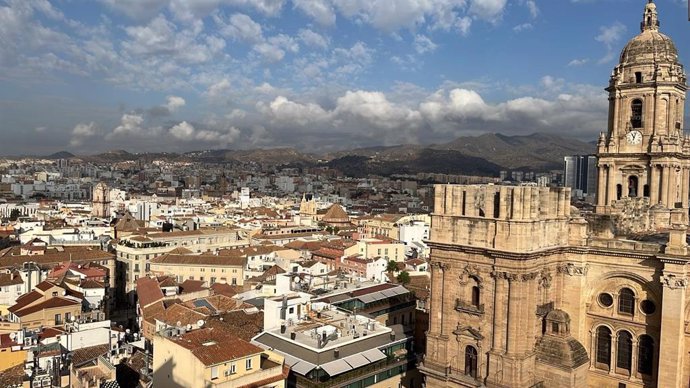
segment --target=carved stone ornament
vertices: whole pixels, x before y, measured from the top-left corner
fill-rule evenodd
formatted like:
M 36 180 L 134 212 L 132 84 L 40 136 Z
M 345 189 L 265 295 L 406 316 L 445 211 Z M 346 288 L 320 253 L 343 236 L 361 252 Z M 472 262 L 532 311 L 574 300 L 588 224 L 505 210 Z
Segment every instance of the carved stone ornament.
M 479 274 L 479 266 L 472 264 L 467 264 L 463 269 L 460 275 L 459 279 L 460 285 L 467 285 L 470 279 L 473 277 L 478 280 L 476 281 L 481 289 L 482 287 L 483 280 Z
M 688 283 L 687 277 L 680 277 L 673 274 L 663 274 L 660 278 L 662 285 L 671 289 L 685 288 Z
M 540 274 L 539 286 L 544 289 L 550 288 L 552 280 L 552 277 L 550 272 L 546 271 L 542 271 Z
M 558 273 L 565 273 L 571 276 L 586 276 L 588 272 L 589 268 L 588 264 L 581 266 L 577 266 L 572 263 L 566 263 L 568 264 L 559 265 L 557 268 Z

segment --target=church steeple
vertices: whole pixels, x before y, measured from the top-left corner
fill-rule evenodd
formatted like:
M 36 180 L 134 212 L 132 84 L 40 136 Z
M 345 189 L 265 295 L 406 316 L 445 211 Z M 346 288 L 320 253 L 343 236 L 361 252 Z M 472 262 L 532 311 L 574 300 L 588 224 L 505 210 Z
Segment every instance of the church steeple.
M 597 195 L 597 212 L 624 213 L 626 206 L 640 206 L 646 203 L 658 209 L 688 208 L 690 191 L 690 139 L 683 135 L 683 121 L 687 79 L 675 45 L 671 39 L 659 31 L 659 22 L 656 4 L 652 0 L 648 0 L 644 8 L 640 34 L 632 38 L 621 52 L 619 64 L 614 67 L 607 90 L 609 94 L 609 106 L 608 129 L 604 139 L 598 141 L 599 177 Z
M 653 1 L 654 0 L 649 0 L 647 5 L 645 6 L 645 10 L 643 15 L 643 19 L 641 23 L 641 31 L 643 32 L 649 30 L 658 30 L 659 28 L 658 14 L 657 13 L 656 6 Z

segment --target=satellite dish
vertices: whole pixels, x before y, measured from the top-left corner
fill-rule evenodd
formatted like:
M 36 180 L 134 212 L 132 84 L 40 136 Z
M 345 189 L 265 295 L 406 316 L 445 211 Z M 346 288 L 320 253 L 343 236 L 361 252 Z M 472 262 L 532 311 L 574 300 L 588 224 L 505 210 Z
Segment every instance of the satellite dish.
M 125 331 L 127 335 L 128 334 L 130 333 L 130 329 L 126 329 Z
M 70 317 L 71 322 L 75 322 L 76 321 L 76 317 L 75 316 L 71 316 L 71 319 Z
M 197 323 L 197 325 L 199 328 L 203 326 L 204 324 L 204 320 L 198 320 Z
M 176 324 L 177 327 L 180 327 L 182 325 L 181 321 L 177 321 Z
M 14 341 L 16 338 L 16 333 L 13 332 L 9 334 L 9 338 Z

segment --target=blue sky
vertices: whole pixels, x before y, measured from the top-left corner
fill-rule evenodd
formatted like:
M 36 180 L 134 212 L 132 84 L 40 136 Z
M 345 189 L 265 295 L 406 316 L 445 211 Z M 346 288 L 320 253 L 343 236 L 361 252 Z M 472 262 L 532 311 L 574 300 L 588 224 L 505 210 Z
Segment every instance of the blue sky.
M 0 131 L 7 146 L 2 153 L 48 153 L 64 149 L 86 154 L 115 149 L 135 151 L 183 151 L 213 148 L 244 148 L 290 146 L 315 152 L 359 146 L 443 142 L 459 136 L 495 132 L 523 135 L 537 131 L 563 134 L 589 140 L 605 129 L 607 99 L 603 90 L 621 49 L 638 31 L 645 0 L 99 0 L 0 0 Z M 683 64 L 690 63 L 686 0 L 657 0 L 662 32 L 675 39 Z

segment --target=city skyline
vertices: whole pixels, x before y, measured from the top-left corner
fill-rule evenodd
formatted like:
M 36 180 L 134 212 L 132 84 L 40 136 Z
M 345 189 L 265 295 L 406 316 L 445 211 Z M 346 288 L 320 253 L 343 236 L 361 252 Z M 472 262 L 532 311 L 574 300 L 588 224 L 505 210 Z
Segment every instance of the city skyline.
M 607 98 L 603 88 L 625 42 L 638 32 L 638 22 L 645 0 L 593 1 L 475 0 L 407 1 L 393 13 L 391 7 L 401 2 L 285 1 L 216 1 L 192 2 L 155 0 L 139 2 L 105 0 L 97 3 L 76 2 L 4 1 L 0 4 L 0 35 L 4 43 L 0 53 L 0 115 L 4 117 L 0 132 L 15 145 L 7 154 L 46 154 L 64 149 L 83 154 L 122 148 L 134 151 L 185 151 L 214 148 L 258 148 L 282 145 L 323 151 L 374 145 L 444 142 L 459 136 L 495 132 L 516 135 L 545 131 L 591 141 L 606 128 Z M 680 41 L 687 30 L 686 1 L 658 0 L 662 32 Z M 680 45 L 680 62 L 688 63 L 688 52 Z

